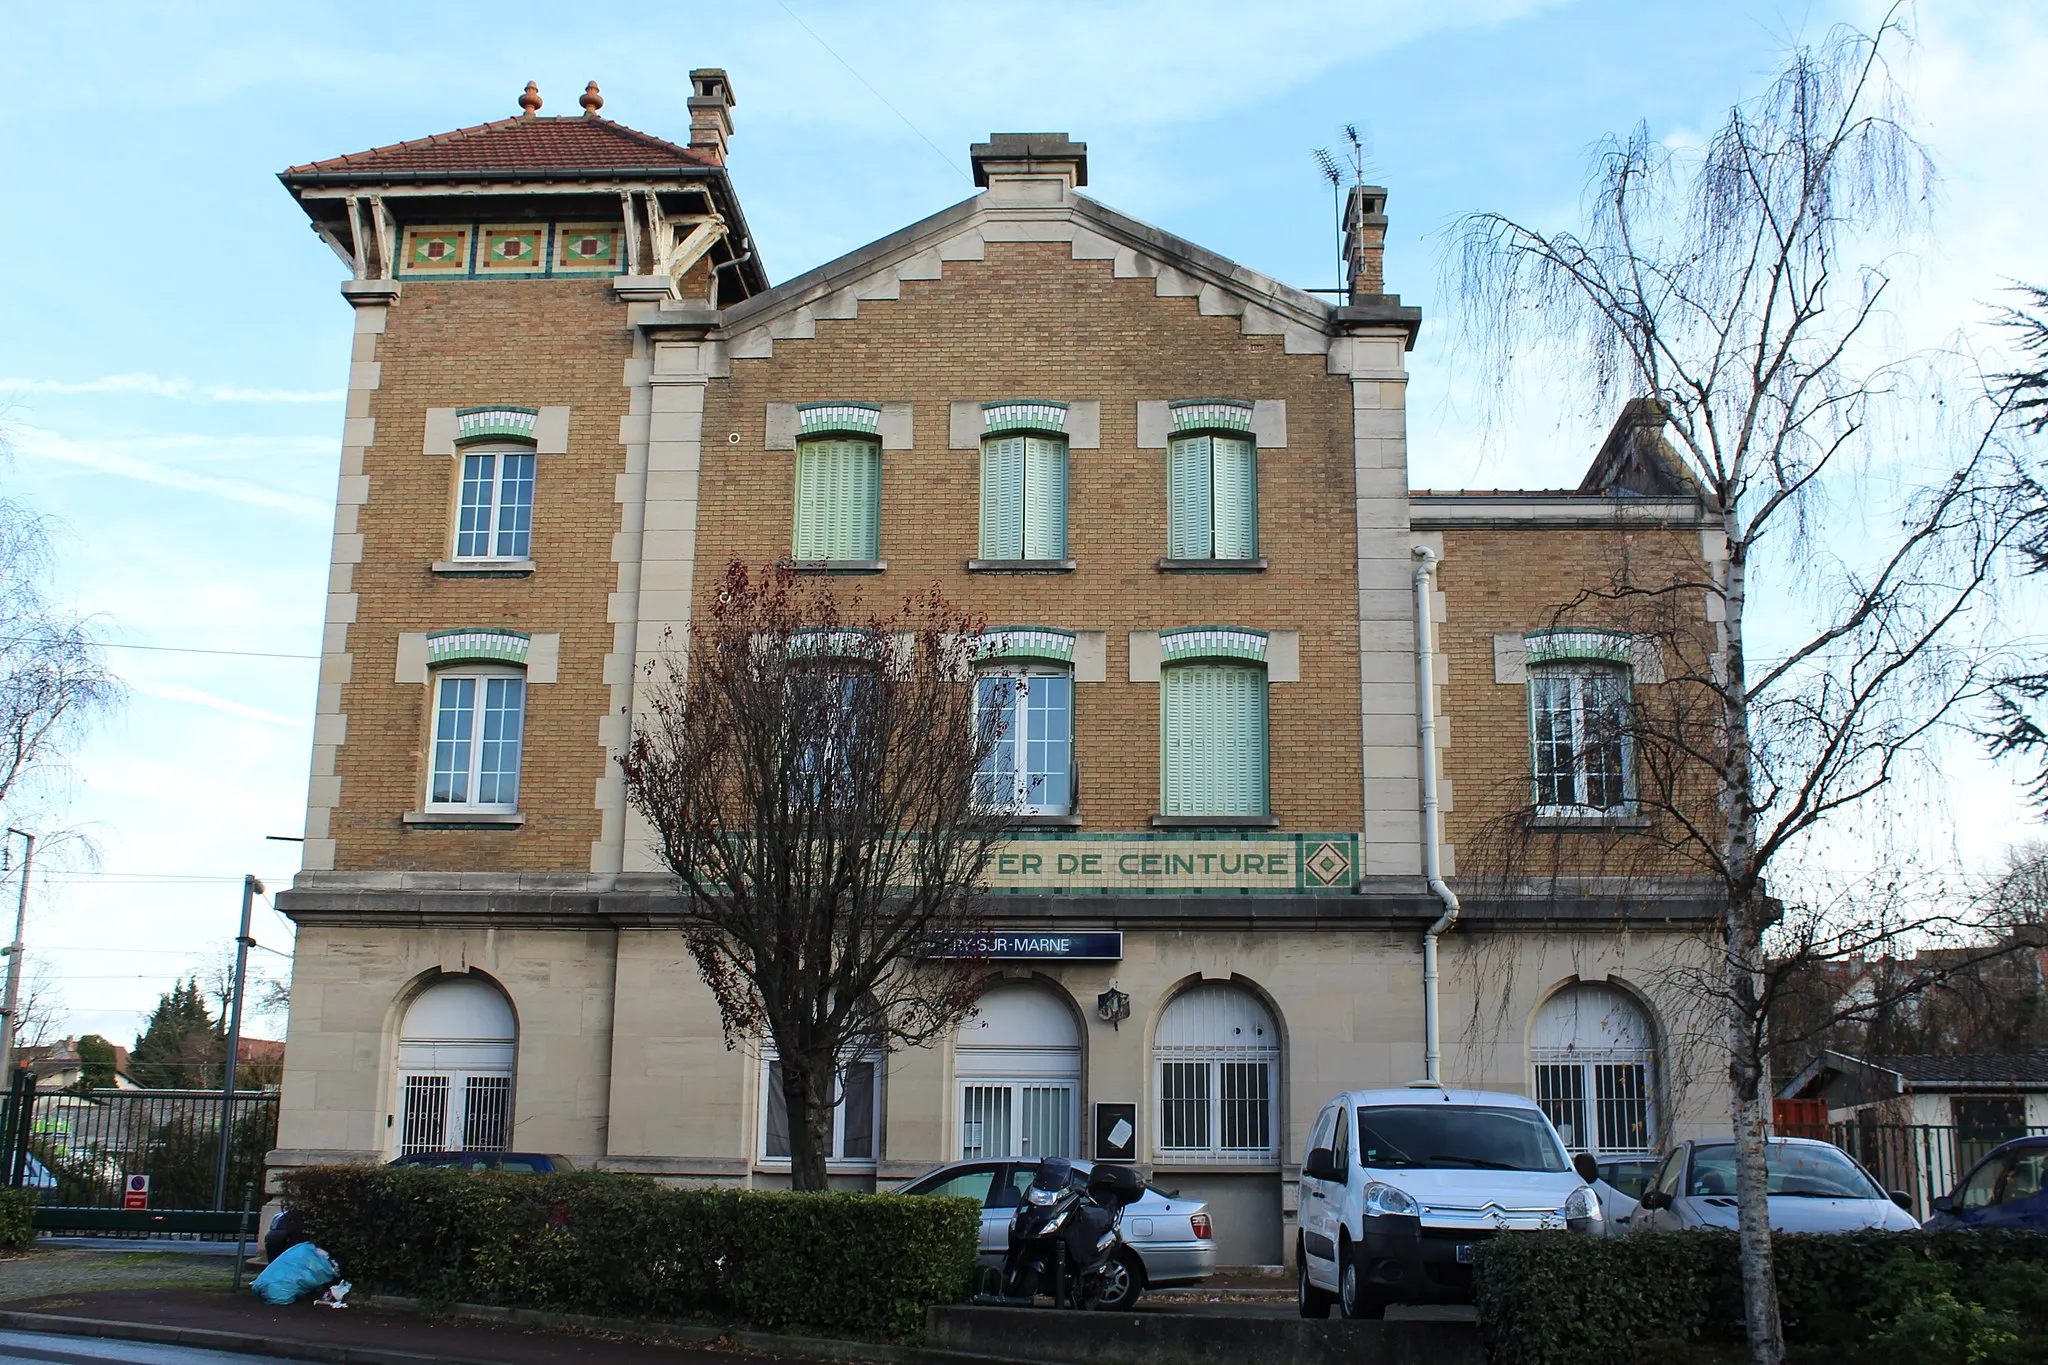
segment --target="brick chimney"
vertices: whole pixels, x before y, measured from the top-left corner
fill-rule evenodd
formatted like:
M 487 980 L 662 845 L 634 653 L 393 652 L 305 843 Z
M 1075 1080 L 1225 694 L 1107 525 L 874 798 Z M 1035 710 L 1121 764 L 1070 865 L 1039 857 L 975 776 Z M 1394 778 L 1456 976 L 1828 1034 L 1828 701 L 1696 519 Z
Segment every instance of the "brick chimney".
M 689 72 L 694 92 L 688 101 L 691 118 L 690 147 L 716 164 L 724 165 L 727 145 L 732 132 L 731 110 L 736 103 L 728 77 L 724 69 L 704 68 Z
M 1387 191 L 1383 186 L 1353 185 L 1345 209 L 1344 257 L 1347 264 L 1347 283 L 1350 303 L 1354 305 L 1383 297 L 1385 293 L 1383 258 L 1387 221 L 1385 210 Z

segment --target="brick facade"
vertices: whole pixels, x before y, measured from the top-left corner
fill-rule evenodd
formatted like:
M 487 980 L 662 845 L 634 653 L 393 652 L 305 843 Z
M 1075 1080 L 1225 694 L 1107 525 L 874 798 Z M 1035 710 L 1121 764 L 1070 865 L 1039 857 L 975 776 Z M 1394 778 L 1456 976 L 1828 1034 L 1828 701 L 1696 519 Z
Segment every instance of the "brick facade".
M 1019 932 L 1115 936 L 1113 957 L 998 963 L 990 1010 L 1058 1035 L 1053 1080 L 995 1074 L 970 1037 L 881 1060 L 873 1139 L 832 1166 L 843 1185 L 887 1189 L 996 1140 L 968 1107 L 1028 1083 L 1060 1090 L 1063 1118 L 1031 1140 L 1093 1156 L 1095 1105 L 1133 1105 L 1137 1162 L 1213 1205 L 1225 1262 L 1275 1264 L 1295 1255 L 1290 1218 L 1306 1127 L 1332 1092 L 1408 1082 L 1424 1070 L 1421 932 L 1444 908 L 1424 881 L 1415 615 L 1417 548 L 1432 549 L 1446 869 L 1469 894 L 1463 923 L 1444 940 L 1445 1081 L 1528 1092 L 1543 1013 L 1571 991 L 1606 991 L 1661 1041 L 1681 1031 L 1672 967 L 1711 959 L 1698 904 L 1573 904 L 1485 893 L 1473 865 L 1483 834 L 1528 799 L 1527 688 L 1500 676 L 1497 637 L 1519 641 L 1626 555 L 1646 572 L 1703 553 L 1697 501 L 1568 494 L 1410 496 L 1404 365 L 1420 316 L 1380 290 L 1384 190 L 1353 195 L 1353 296 L 1333 307 L 1085 198 L 1086 148 L 1055 134 L 1006 135 L 975 149 L 985 193 L 779 286 L 767 286 L 723 170 L 724 73 L 696 72 L 712 138 L 687 150 L 601 121 L 531 119 L 294 169 L 283 178 L 351 271 L 356 330 L 303 873 L 279 903 L 300 922 L 277 1166 L 389 1155 L 462 1138 L 412 1093 L 420 1077 L 510 1098 L 500 1142 L 670 1179 L 776 1185 L 759 1059 L 726 1049 L 716 1011 L 667 920 L 674 894 L 625 809 L 615 764 L 646 673 L 733 557 L 760 566 L 792 552 L 795 451 L 779 411 L 828 399 L 884 406 L 879 568 L 839 582 L 881 604 L 932 585 L 995 625 L 1050 627 L 1101 639 L 1099 660 L 1073 674 L 1078 827 L 1033 832 L 1135 853 L 1189 833 L 1225 842 L 1327 835 L 1349 851 L 1336 882 L 1236 887 L 1223 874 L 1180 884 L 998 888 L 990 916 Z M 1155 826 L 1161 803 L 1160 631 L 1245 626 L 1268 637 L 1270 827 L 1220 818 L 1193 832 Z M 424 641 L 436 631 L 491 629 L 531 636 L 517 810 L 424 809 L 435 721 Z M 1067 572 L 977 572 L 980 446 L 959 436 L 955 404 L 1051 399 L 1088 413 L 1069 448 Z M 1258 569 L 1169 571 L 1164 403 L 1223 398 L 1257 404 Z M 422 167 L 469 181 L 463 221 L 596 222 L 609 211 L 636 254 L 618 277 L 420 278 L 383 245 L 410 224 L 452 221 L 448 205 L 410 180 Z M 1157 1036 L 1205 1025 L 1193 1001 L 1240 1011 L 1271 1044 L 1265 1137 L 1240 1150 L 1168 1148 Z M 448 565 L 458 491 L 455 412 L 489 404 L 537 410 L 531 568 Z M 1660 1041 L 1638 1060 L 1651 1092 L 1634 1148 L 1711 1128 L 1724 1106 Z M 469 1072 L 438 1054 L 419 1017 L 482 985 L 509 1022 L 458 1035 Z M 1096 997 L 1113 987 L 1131 997 L 1128 1022 L 1096 1019 Z M 1588 846 L 1632 837 L 1607 828 L 1573 836 Z

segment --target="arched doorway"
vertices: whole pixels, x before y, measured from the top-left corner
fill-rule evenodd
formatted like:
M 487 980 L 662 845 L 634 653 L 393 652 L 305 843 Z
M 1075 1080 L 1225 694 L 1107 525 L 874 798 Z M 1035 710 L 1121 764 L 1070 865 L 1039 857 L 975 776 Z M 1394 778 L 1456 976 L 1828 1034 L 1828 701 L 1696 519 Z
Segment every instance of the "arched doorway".
M 400 1031 L 398 1069 L 401 1100 L 399 1155 L 442 1150 L 506 1150 L 510 1139 L 512 1089 L 517 1049 L 517 1025 L 509 1002 L 498 988 L 480 976 L 446 976 L 423 990 L 407 1008 Z
M 1633 997 L 1612 985 L 1574 982 L 1555 993 L 1539 1009 L 1532 1028 L 1530 1046 L 1534 1095 L 1569 1147 L 1598 1156 L 1653 1153 L 1659 1145 L 1654 1036 L 1648 1015 Z
M 1080 1032 L 1071 1008 L 1045 987 L 1019 983 L 994 986 L 981 997 L 976 1015 L 961 1026 L 956 1036 L 955 1064 L 959 1101 L 958 1158 L 1013 1158 L 1034 1160 L 1076 1154 L 1081 1064 Z

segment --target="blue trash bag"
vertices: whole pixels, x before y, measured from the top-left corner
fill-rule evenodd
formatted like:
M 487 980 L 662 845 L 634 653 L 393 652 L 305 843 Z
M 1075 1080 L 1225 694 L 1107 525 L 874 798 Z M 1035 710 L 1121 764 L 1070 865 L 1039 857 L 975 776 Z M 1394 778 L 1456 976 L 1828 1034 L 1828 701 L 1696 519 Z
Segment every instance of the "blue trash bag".
M 337 1263 L 323 1251 L 309 1241 L 291 1246 L 269 1264 L 251 1284 L 252 1293 L 266 1302 L 279 1305 L 289 1304 L 314 1295 L 339 1278 Z

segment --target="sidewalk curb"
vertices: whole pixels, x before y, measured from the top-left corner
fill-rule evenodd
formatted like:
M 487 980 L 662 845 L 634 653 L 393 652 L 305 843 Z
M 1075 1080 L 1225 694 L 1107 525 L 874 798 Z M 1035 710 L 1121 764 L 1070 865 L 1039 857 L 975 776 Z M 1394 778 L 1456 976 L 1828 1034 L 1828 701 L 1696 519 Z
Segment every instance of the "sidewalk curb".
M 458 1304 L 439 1310 L 436 1315 L 535 1327 L 571 1327 L 630 1336 L 649 1342 L 673 1341 L 708 1344 L 722 1340 L 746 1349 L 827 1361 L 862 1361 L 885 1365 L 1034 1365 L 1019 1359 L 938 1349 L 825 1338 L 788 1336 L 767 1332 Z M 327 1343 L 304 1338 L 28 1312 L 0 1310 L 0 1329 L 194 1347 L 238 1354 L 263 1354 L 337 1365 L 499 1365 L 494 1359 Z M 390 1296 L 356 1295 L 361 1306 L 399 1312 L 424 1313 L 418 1300 Z

